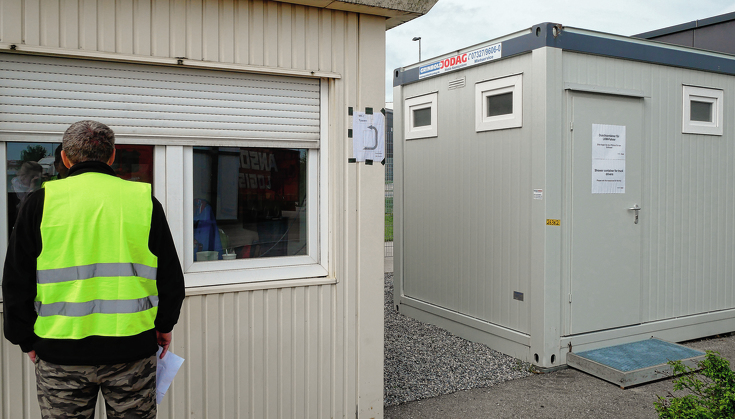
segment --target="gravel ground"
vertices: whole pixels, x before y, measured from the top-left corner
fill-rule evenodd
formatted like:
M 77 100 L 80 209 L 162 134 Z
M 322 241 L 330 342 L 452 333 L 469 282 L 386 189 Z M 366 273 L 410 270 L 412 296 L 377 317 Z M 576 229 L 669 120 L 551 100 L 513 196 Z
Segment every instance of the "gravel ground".
M 393 303 L 393 274 L 388 272 L 385 276 L 384 291 L 385 332 L 384 391 L 384 406 L 393 406 L 412 401 L 424 399 L 468 389 L 488 387 L 510 380 L 530 376 L 530 364 L 521 361 L 493 350 L 482 344 L 471 342 L 456 336 L 441 328 L 412 319 L 397 312 Z

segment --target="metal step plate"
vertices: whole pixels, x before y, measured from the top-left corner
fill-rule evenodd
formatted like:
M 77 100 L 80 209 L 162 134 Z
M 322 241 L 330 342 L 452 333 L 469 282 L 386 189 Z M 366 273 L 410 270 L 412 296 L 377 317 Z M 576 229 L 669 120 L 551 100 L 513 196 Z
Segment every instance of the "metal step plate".
M 704 359 L 704 352 L 673 343 L 654 338 L 645 340 L 577 353 L 567 353 L 567 362 L 569 366 L 615 384 L 623 388 L 645 383 L 668 377 L 672 374 L 672 369 L 666 362 L 673 360 L 681 360 L 685 365 L 696 367 L 697 363 Z

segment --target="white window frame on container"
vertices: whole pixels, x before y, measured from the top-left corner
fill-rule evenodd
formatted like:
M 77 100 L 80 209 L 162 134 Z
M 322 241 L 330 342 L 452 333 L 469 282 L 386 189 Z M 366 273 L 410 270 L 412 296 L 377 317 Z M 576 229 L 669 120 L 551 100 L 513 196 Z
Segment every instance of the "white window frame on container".
M 0 205 L 0 266 L 4 267 L 8 244 L 8 216 L 7 205 Z M 0 196 L 7 197 L 7 155 L 6 142 L 0 142 L 0 174 L 2 172 L 3 180 L 0 184 Z M 2 304 L 3 300 L 2 290 L 0 288 L 0 304 Z M 2 282 L 2 277 L 0 277 L 0 285 Z
M 182 253 L 186 287 L 196 287 L 239 284 L 279 280 L 291 280 L 324 277 L 328 276 L 328 182 L 328 90 L 326 82 L 322 80 L 320 90 L 320 139 L 318 148 L 309 148 L 307 154 L 307 251 L 305 255 L 276 257 L 195 262 L 193 245 L 194 233 L 193 221 L 194 217 L 192 205 L 184 205 L 181 222 L 183 227 L 182 248 L 177 249 Z M 167 174 L 169 185 L 168 190 L 181 197 L 182 202 L 194 202 L 193 169 L 193 145 L 172 150 L 167 150 L 167 167 L 177 172 L 176 166 L 180 161 L 183 166 L 183 177 L 172 173 Z M 265 144 L 261 141 L 253 142 L 246 139 L 233 142 L 208 144 L 202 143 L 196 146 L 259 147 L 279 147 L 278 144 Z
M 476 83 L 475 95 L 476 131 L 478 132 L 522 127 L 523 101 L 522 74 L 518 74 Z M 488 116 L 488 98 L 503 95 L 508 93 L 512 93 L 512 112 L 492 116 Z
M 720 136 L 723 135 L 724 116 L 724 90 L 717 89 L 683 85 L 683 103 L 682 126 L 682 132 L 688 134 L 716 135 Z M 710 121 L 692 120 L 692 102 L 698 102 L 710 105 Z
M 438 123 L 437 119 L 438 113 L 438 92 L 431 93 L 406 99 L 404 103 L 405 127 L 405 140 L 425 138 L 438 137 Z M 429 125 L 415 126 L 414 112 L 418 111 L 430 108 L 430 116 L 431 120 Z
M 23 90 L 21 96 L 42 104 L 37 107 L 26 106 L 23 101 L 7 99 L 7 104 L 24 108 L 10 112 L 15 117 L 0 127 L 0 158 L 7 158 L 6 142 L 58 142 L 69 123 L 84 119 L 92 119 L 108 124 L 114 131 L 118 143 L 154 145 L 154 192 L 163 205 L 189 288 L 295 279 L 300 284 L 335 283 L 336 279 L 328 275 L 329 180 L 328 145 L 329 74 L 322 78 L 287 74 L 263 74 L 244 71 L 222 71 L 218 68 L 200 68 L 89 60 L 83 57 L 73 58 L 9 53 L 0 55 L 3 68 L 11 69 L 12 75 L 2 86 Z M 199 147 L 306 149 L 305 168 L 299 152 L 299 192 L 306 188 L 306 196 L 300 195 L 299 222 L 298 246 L 295 256 L 269 256 L 193 263 L 193 149 Z M 7 227 L 1 241 L 3 256 L 7 245 Z M 95 85 L 89 85 L 89 76 L 95 73 Z M 249 290 L 261 285 L 246 285 Z M 7 168 L 4 159 L 0 168 Z

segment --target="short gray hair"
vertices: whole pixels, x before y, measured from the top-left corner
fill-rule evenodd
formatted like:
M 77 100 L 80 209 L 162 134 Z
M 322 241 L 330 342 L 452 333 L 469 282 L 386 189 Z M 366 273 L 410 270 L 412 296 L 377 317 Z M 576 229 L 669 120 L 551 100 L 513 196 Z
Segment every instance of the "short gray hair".
M 94 161 L 107 162 L 113 154 L 115 141 L 114 133 L 107 125 L 94 121 L 88 120 L 84 120 L 73 123 L 64 133 L 62 143 L 62 148 L 69 160 L 74 164 L 89 161 Z

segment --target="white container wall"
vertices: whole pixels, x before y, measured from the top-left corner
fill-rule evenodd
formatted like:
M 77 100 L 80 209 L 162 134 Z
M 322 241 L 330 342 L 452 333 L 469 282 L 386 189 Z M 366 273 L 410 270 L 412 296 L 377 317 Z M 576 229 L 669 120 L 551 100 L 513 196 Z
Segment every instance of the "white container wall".
M 329 119 L 321 141 L 328 137 L 328 172 L 327 224 L 328 277 L 188 289 L 179 323 L 174 330 L 173 351 L 187 360 L 158 412 L 160 418 L 303 418 L 382 417 L 383 301 L 383 167 L 348 163 L 353 146 L 345 140 L 348 126 L 347 107 L 381 109 L 383 105 L 385 40 L 386 21 L 383 17 L 262 0 L 216 1 L 141 0 L 119 1 L 65 1 L 0 0 L 0 51 L 15 49 L 29 53 L 172 65 L 181 57 L 189 64 L 215 69 L 318 77 L 327 86 Z M 32 366 L 18 348 L 4 340 L 0 346 L 0 417 L 11 419 L 39 417 Z M 169 219 L 177 246 L 183 246 L 183 219 Z M 162 199 L 170 207 L 179 203 L 181 197 L 169 196 Z
M 528 293 L 530 289 L 530 206 L 532 195 L 525 193 L 531 189 L 531 125 L 517 129 L 476 133 L 474 119 L 475 83 L 513 74 L 521 74 L 528 80 L 532 70 L 530 53 L 502 61 L 490 66 L 477 66 L 457 74 L 434 78 L 405 86 L 402 93 L 406 99 L 438 90 L 438 137 L 404 141 L 403 151 L 403 208 L 404 214 L 403 291 L 408 296 L 444 307 L 452 311 L 525 334 L 529 333 L 529 305 L 512 299 L 513 291 Z M 533 105 L 531 88 L 523 91 L 526 114 L 532 114 Z M 448 89 L 454 79 L 464 79 L 466 84 L 464 88 Z
M 726 192 L 735 177 L 735 143 L 735 124 L 726 123 L 721 137 L 703 135 L 681 134 L 682 85 L 715 87 L 728 93 L 735 92 L 735 77 L 731 76 L 565 52 L 564 57 L 564 82 L 641 91 L 645 95 L 648 120 L 644 145 L 643 204 L 649 211 L 641 211 L 643 241 L 641 297 L 641 322 L 651 322 L 735 308 L 735 268 L 732 262 L 735 251 L 735 198 Z M 725 100 L 726 122 L 735 114 L 735 103 Z

